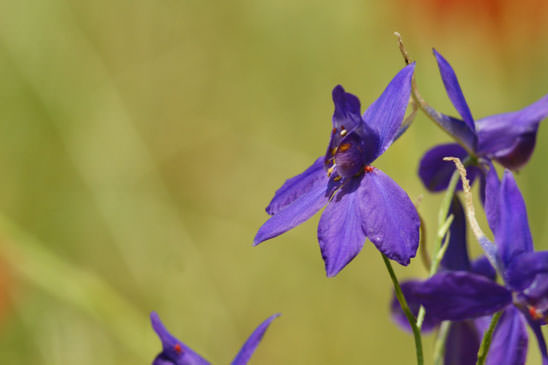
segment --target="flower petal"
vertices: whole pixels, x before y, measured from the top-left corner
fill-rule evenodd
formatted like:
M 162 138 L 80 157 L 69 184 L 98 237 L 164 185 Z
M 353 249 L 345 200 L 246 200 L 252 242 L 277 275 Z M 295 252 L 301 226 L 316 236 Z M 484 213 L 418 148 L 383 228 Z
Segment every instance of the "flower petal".
M 512 296 L 510 291 L 503 287 L 481 276 L 466 272 L 441 272 L 416 286 L 413 290 L 419 302 L 425 306 L 426 312 L 437 318 L 444 320 L 462 320 L 491 314 L 503 308 L 512 302 Z
M 496 281 L 496 275 L 497 275 L 496 271 L 491 264 L 486 256 L 482 256 L 472 262 L 470 271 L 475 274 L 483 276 L 493 281 Z
M 518 365 L 525 364 L 527 354 L 528 342 L 528 335 L 522 314 L 513 306 L 509 306 L 504 312 L 497 325 L 493 334 L 492 341 L 487 358 L 487 365 Z
M 255 245 L 284 233 L 302 223 L 310 218 L 324 206 L 328 201 L 329 197 L 327 193 L 327 186 L 321 185 L 316 187 L 304 194 L 273 216 L 262 225 L 256 235 L 254 241 Z
M 530 285 L 538 274 L 548 273 L 548 251 L 542 251 L 540 252 L 526 252 L 514 258 L 508 266 L 505 273 L 507 284 L 515 290 L 522 290 L 526 288 Z
M 436 146 L 426 152 L 420 161 L 418 174 L 426 188 L 430 191 L 437 192 L 446 190 L 449 184 L 452 175 L 455 170 L 455 166 L 452 162 L 444 161 L 443 157 L 456 157 L 463 160 L 468 156 L 466 150 L 457 144 L 451 143 Z M 467 176 L 472 184 L 479 170 L 476 167 L 467 167 Z M 457 189 L 462 190 L 462 182 L 458 181 Z
M 262 339 L 271 322 L 276 318 L 280 316 L 279 312 L 278 314 L 273 315 L 268 318 L 257 327 L 246 341 L 234 359 L 231 364 L 234 365 L 246 365 L 253 354 L 256 348 Z
M 474 321 L 468 320 L 464 321 L 451 322 L 446 341 L 444 359 L 444 365 L 464 365 L 475 364 L 477 359 L 477 355 L 480 345 L 481 338 Z
M 437 61 L 439 70 L 447 93 L 451 101 L 461 117 L 471 131 L 475 131 L 474 120 L 463 94 L 455 73 L 450 64 L 434 49 L 432 50 Z
M 207 361 L 191 349 L 168 332 L 156 312 L 151 312 L 150 317 L 153 329 L 157 334 L 161 341 L 163 346 L 163 351 L 156 358 L 153 363 L 153 365 L 166 365 L 170 364 L 175 365 L 184 365 L 188 364 L 197 365 L 207 365 L 210 363 Z
M 360 208 L 360 201 L 357 192 L 360 180 L 356 178 L 350 180 L 337 192 L 324 211 L 319 222 L 318 229 L 318 238 L 323 259 L 324 259 L 326 272 L 328 277 L 334 276 L 344 268 L 359 252 L 362 248 L 365 240 L 362 212 Z
M 533 282 L 525 289 L 523 293 L 528 299 L 531 302 L 539 309 L 548 314 L 548 274 L 544 273 L 536 276 Z
M 505 268 L 507 268 L 512 260 L 523 253 L 533 251 L 533 244 L 528 222 L 526 207 L 521 194 L 511 172 L 506 169 L 498 192 L 487 190 L 486 195 L 498 193 L 498 221 L 496 229 L 494 233 L 500 257 Z
M 538 126 L 541 121 L 548 116 L 548 95 L 546 95 L 534 103 L 518 111 L 500 114 L 487 117 L 482 119 L 477 122 L 479 143 L 478 148 L 479 153 L 488 157 L 496 159 L 504 166 L 510 169 L 519 169 L 529 160 L 534 148 Z
M 413 288 L 420 282 L 417 280 L 411 280 L 400 283 L 400 285 L 405 298 L 410 309 L 414 316 L 417 316 L 421 305 L 420 304 L 413 292 Z M 413 331 L 394 293 L 392 293 L 392 297 L 390 305 L 391 316 L 398 326 L 409 332 Z M 421 330 L 424 333 L 430 332 L 436 328 L 442 321 L 436 318 L 426 312 Z
M 457 118 L 446 115 L 437 111 L 433 108 L 427 105 L 426 105 L 423 110 L 434 122 L 450 135 L 461 145 L 471 152 L 476 151 L 477 142 L 477 138 L 475 131 L 471 130 L 465 122 Z
M 393 141 L 403 121 L 409 101 L 411 89 L 411 79 L 413 75 L 415 64 L 413 63 L 404 68 L 393 78 L 379 98 L 373 103 L 369 107 L 363 115 L 363 119 L 368 126 L 375 131 L 379 139 L 378 147 L 375 158 L 381 155 L 390 145 Z
M 367 236 L 379 250 L 389 258 L 403 265 L 409 264 L 411 258 L 415 257 L 418 246 L 420 221 L 418 214 L 413 204 L 405 191 L 395 183 L 392 179 L 379 169 L 375 168 L 370 172 L 364 174 L 362 181 L 358 190 L 361 201 L 362 216 L 365 224 L 365 232 Z
M 459 198 L 455 196 L 451 205 L 449 214 L 453 214 L 454 219 L 450 227 L 449 245 L 441 263 L 442 267 L 447 270 L 458 271 L 468 271 L 470 268 L 470 263 L 467 250 L 466 229 L 466 219 L 464 214 L 464 210 L 460 202 Z
M 269 215 L 274 215 L 297 199 L 299 197 L 320 185 L 326 186 L 328 181 L 327 175 L 324 169 L 323 157 L 319 157 L 310 167 L 308 167 L 304 172 L 289 179 L 277 190 L 273 198 L 267 207 L 266 210 Z
M 535 335 L 537 339 L 537 343 L 541 354 L 542 361 L 542 365 L 548 365 L 548 351 L 542 330 L 540 324 L 533 322 L 528 319 L 528 322 L 530 327 Z
M 332 120 L 333 122 L 333 127 L 340 130 L 342 126 L 348 131 L 352 130 L 357 126 L 362 123 L 361 114 L 361 108 L 359 98 L 350 93 L 347 93 L 341 85 L 337 85 L 332 92 L 332 97 L 335 108 Z

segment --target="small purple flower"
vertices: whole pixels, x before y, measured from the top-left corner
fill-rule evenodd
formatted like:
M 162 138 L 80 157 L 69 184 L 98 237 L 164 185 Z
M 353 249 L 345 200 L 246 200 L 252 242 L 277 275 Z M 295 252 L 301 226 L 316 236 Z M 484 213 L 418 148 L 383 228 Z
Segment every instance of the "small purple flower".
M 525 323 L 528 323 L 537 338 L 544 365 L 548 365 L 548 353 L 541 328 L 548 320 L 548 251 L 534 252 L 525 205 L 511 172 L 505 171 L 502 183 L 498 178 L 495 171 L 492 167 L 487 177 L 485 209 L 488 222 L 495 236 L 497 269 L 504 279 L 504 287 L 480 275 L 464 271 L 442 272 L 423 282 L 415 282 L 403 288 L 406 298 L 415 305 L 423 305 L 430 316 L 439 320 L 457 321 L 489 315 L 501 310 L 505 311 L 494 333 L 492 346 L 488 359 L 488 364 L 525 364 L 528 338 Z
M 408 196 L 391 178 L 370 164 L 383 154 L 396 137 L 403 120 L 410 96 L 410 84 L 414 69 L 414 63 L 401 70 L 393 79 L 379 98 L 361 116 L 359 98 L 345 91 L 341 85 L 335 87 L 332 94 L 335 107 L 331 137 L 325 156 L 319 158 L 304 172 L 288 180 L 277 192 L 265 211 L 272 216 L 259 230 L 254 240 L 255 245 L 284 233 L 307 220 L 327 204 L 318 225 L 318 238 L 328 277 L 335 276 L 359 253 L 367 236 L 383 254 L 405 266 L 415 254 L 418 246 L 420 221 L 415 208 Z
M 162 342 L 163 348 L 162 352 L 154 359 L 152 365 L 208 365 L 210 363 L 172 335 L 168 331 L 163 324 L 156 312 L 152 312 L 150 316 L 153 329 L 157 334 Z M 231 363 L 233 365 L 243 365 L 247 364 L 257 346 L 260 342 L 270 324 L 280 314 L 275 314 L 268 318 L 256 328 L 244 344 L 234 359 Z
M 419 175 L 425 186 L 432 191 L 441 191 L 447 188 L 454 166 L 441 159 L 446 156 L 458 157 L 462 160 L 472 152 L 476 157 L 480 157 L 490 160 L 495 160 L 508 169 L 517 170 L 526 164 L 533 153 L 538 128 L 541 121 L 548 116 L 548 94 L 534 103 L 518 111 L 489 116 L 475 121 L 465 99 L 455 73 L 451 66 L 435 49 L 434 53 L 447 94 L 462 119 L 447 116 L 432 109 L 428 111 L 438 124 L 455 138 L 460 144 L 451 143 L 437 146 L 426 152 L 421 161 L 419 169 Z M 478 169 L 472 166 L 468 168 L 469 177 L 472 181 L 477 174 Z

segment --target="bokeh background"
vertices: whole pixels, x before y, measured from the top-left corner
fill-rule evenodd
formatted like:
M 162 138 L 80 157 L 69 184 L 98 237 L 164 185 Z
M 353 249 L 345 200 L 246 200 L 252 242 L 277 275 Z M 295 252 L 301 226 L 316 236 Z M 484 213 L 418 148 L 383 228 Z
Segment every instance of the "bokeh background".
M 548 93 L 548 12 L 545 0 L 507 1 L 418 0 L 310 2 L 306 1 L 120 0 L 116 1 L 0 0 L 0 289 L 0 364 L 150 364 L 161 345 L 149 325 L 148 312 L 156 309 L 172 333 L 214 363 L 228 363 L 255 326 L 272 313 L 281 312 L 252 359 L 252 364 L 410 364 L 414 362 L 413 337 L 394 326 L 387 312 L 392 287 L 378 252 L 368 242 L 359 256 L 335 278 L 326 279 L 316 237 L 317 217 L 284 235 L 252 249 L 254 233 L 267 217 L 264 208 L 283 180 L 300 172 L 326 149 L 333 108 L 329 93 L 338 82 L 360 97 L 364 107 L 374 100 L 403 64 L 392 31 L 401 32 L 417 65 L 416 78 L 423 96 L 439 110 L 455 115 L 440 80 L 430 47 L 436 47 L 454 66 L 475 117 L 519 109 Z M 420 210 L 432 233 L 441 196 L 428 194 L 415 176 L 420 156 L 434 144 L 449 141 L 446 135 L 420 114 L 411 129 L 375 164 L 395 179 L 415 199 L 423 195 Z M 548 126 L 541 126 L 535 154 L 517 178 L 528 205 L 531 227 L 537 249 L 548 249 L 547 188 Z M 396 268 L 400 278 L 423 277 L 427 273 L 418 259 L 407 268 Z M 538 364 L 538 351 L 532 338 L 529 363 Z M 433 337 L 425 337 L 426 358 L 429 362 Z

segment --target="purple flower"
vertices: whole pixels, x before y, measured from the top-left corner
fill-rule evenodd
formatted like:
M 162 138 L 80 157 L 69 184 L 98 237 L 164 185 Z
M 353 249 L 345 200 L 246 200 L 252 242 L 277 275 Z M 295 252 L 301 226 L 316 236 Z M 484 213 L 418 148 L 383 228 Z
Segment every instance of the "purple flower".
M 162 343 L 163 349 L 161 353 L 157 355 L 152 364 L 153 365 L 208 365 L 210 363 L 172 335 L 167 330 L 159 318 L 157 312 L 152 312 L 150 316 L 153 329 L 156 332 Z M 280 315 L 276 314 L 268 318 L 256 328 L 244 344 L 234 359 L 231 363 L 233 365 L 246 365 L 270 324 L 272 320 Z
M 401 70 L 393 79 L 382 94 L 365 112 L 362 117 L 360 113 L 360 103 L 357 97 L 345 91 L 341 85 L 334 87 L 332 95 L 335 107 L 331 137 L 325 156 L 319 158 L 304 172 L 288 180 L 276 193 L 266 210 L 271 217 L 259 230 L 254 240 L 255 245 L 284 233 L 307 220 L 327 204 L 318 225 L 318 238 L 328 277 L 334 276 L 348 264 L 361 250 L 367 236 L 384 255 L 406 266 L 415 255 L 418 246 L 420 221 L 415 208 L 406 193 L 388 176 L 370 164 L 383 154 L 395 139 L 405 114 L 410 95 L 410 84 L 414 69 L 414 63 Z
M 446 91 L 461 119 L 448 116 L 429 108 L 428 112 L 438 124 L 455 138 L 460 144 L 451 143 L 437 146 L 425 153 L 419 167 L 419 175 L 425 186 L 432 191 L 441 191 L 447 188 L 454 166 L 441 159 L 446 156 L 453 156 L 463 159 L 471 153 L 478 157 L 497 161 L 506 168 L 514 170 L 520 169 L 527 163 L 533 152 L 539 123 L 548 116 L 548 94 L 534 103 L 518 111 L 489 116 L 475 121 L 465 99 L 455 73 L 451 66 L 435 49 L 434 53 Z M 468 167 L 469 177 L 472 181 L 477 174 L 478 169 L 474 167 Z
M 442 272 L 423 282 L 414 282 L 404 288 L 404 293 L 407 299 L 416 305 L 423 305 L 430 316 L 439 320 L 457 321 L 485 316 L 503 310 L 504 312 L 494 334 L 492 346 L 488 359 L 488 364 L 525 364 L 528 337 L 525 324 L 528 323 L 537 338 L 544 365 L 548 365 L 548 354 L 541 328 L 548 320 L 548 251 L 534 252 L 525 205 L 511 172 L 506 170 L 501 183 L 492 167 L 487 177 L 485 209 L 488 222 L 495 236 L 497 269 L 504 279 L 505 287 L 480 275 L 464 271 Z
M 481 275 L 494 281 L 496 276 L 495 270 L 484 256 L 471 262 L 468 255 L 466 237 L 466 220 L 462 206 L 459 200 L 456 196 L 448 213 L 453 215 L 454 219 L 450 229 L 449 243 L 440 267 L 441 272 L 458 271 L 464 271 Z M 444 365 L 468 365 L 476 362 L 481 339 L 485 324 L 483 319 L 457 321 L 451 322 L 448 331 L 444 356 Z M 396 323 L 406 330 L 411 331 L 409 324 L 394 294 L 391 303 L 391 314 Z M 427 312 L 422 327 L 423 332 L 429 332 L 438 327 L 442 320 Z M 408 293 L 421 282 L 415 280 L 402 282 L 401 286 L 404 293 Z M 411 296 L 408 299 L 408 303 L 415 316 L 419 313 L 420 303 Z

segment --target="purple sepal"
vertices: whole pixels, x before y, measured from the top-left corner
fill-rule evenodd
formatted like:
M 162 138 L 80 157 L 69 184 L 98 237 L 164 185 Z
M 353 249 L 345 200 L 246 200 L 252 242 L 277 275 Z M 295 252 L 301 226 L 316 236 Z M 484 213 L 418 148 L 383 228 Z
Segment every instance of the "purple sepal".
M 482 256 L 472 262 L 470 272 L 483 276 L 495 282 L 497 274 L 495 268 L 491 264 L 486 256 Z
M 470 263 L 467 250 L 466 233 L 466 220 L 463 207 L 458 197 L 455 196 L 450 207 L 449 214 L 453 215 L 454 219 L 450 227 L 450 234 L 448 246 L 441 263 L 443 269 L 454 271 L 470 271 Z
M 523 295 L 527 297 L 529 302 L 533 303 L 537 308 L 548 314 L 548 274 L 544 273 L 537 275 L 532 283 L 523 291 Z
M 272 200 L 266 209 L 266 212 L 270 215 L 274 215 L 297 199 L 311 190 L 319 186 L 323 186 L 327 185 L 328 178 L 324 170 L 323 157 L 320 157 L 308 168 L 304 172 L 289 179 L 277 190 Z
M 543 333 L 541 327 L 541 325 L 537 322 L 532 321 L 529 317 L 525 316 L 525 317 L 537 340 L 537 342 L 541 355 L 542 361 L 542 365 L 548 365 L 548 351 Z
M 521 365 L 525 364 L 528 345 L 528 335 L 522 314 L 513 306 L 509 306 L 502 315 L 493 334 L 492 341 L 487 358 L 487 365 Z
M 493 219 L 491 215 L 496 215 L 494 235 L 500 258 L 505 269 L 508 268 L 512 260 L 516 257 L 524 253 L 533 251 L 533 244 L 528 222 L 526 207 L 518 187 L 510 171 L 505 170 L 499 191 L 492 191 L 488 183 L 486 193 L 487 197 L 491 194 L 497 194 L 497 204 L 494 212 L 488 214 L 488 218 Z
M 378 99 L 370 105 L 363 115 L 363 119 L 366 125 L 376 132 L 379 139 L 378 147 L 375 154 L 375 158 L 383 154 L 393 141 L 403 121 L 409 101 L 411 90 L 411 81 L 415 67 L 413 63 L 400 70 L 391 81 Z
M 395 323 L 403 329 L 409 332 L 413 331 L 394 293 L 392 293 L 392 297 L 390 305 L 391 316 Z M 408 305 L 415 318 L 417 316 L 420 308 L 420 303 L 414 299 L 417 299 L 412 293 L 413 288 L 420 282 L 417 280 L 411 280 L 400 283 L 401 288 Z M 436 329 L 441 322 L 441 320 L 435 318 L 426 312 L 421 330 L 424 334 Z
M 475 131 L 475 127 L 474 120 L 463 94 L 455 73 L 450 64 L 433 48 L 433 52 L 438 64 L 439 71 L 447 93 L 456 110 L 463 119 L 467 126 L 471 131 Z
M 515 290 L 522 290 L 530 286 L 533 281 L 538 274 L 548 273 L 548 251 L 542 251 L 538 252 L 527 252 L 515 257 L 507 267 L 505 271 L 505 278 L 508 286 Z
M 318 238 L 323 259 L 325 263 L 326 272 L 328 277 L 333 277 L 345 267 L 359 252 L 362 248 L 365 241 L 365 234 L 363 224 L 364 219 L 360 200 L 355 191 L 359 186 L 360 181 L 357 179 L 352 179 L 336 193 L 325 209 L 319 222 L 318 229 Z
M 419 303 L 425 306 L 426 311 L 436 318 L 444 320 L 460 320 L 478 317 L 494 313 L 500 310 L 512 302 L 512 296 L 510 291 L 503 287 L 481 276 L 466 272 L 441 272 L 429 279 L 412 287 L 411 293 Z
M 482 119 L 477 121 L 478 139 L 478 153 L 487 157 L 497 159 L 504 167 L 515 170 L 521 168 L 529 159 L 534 149 L 538 126 L 541 121 L 548 116 L 548 95 L 546 95 L 534 103 L 518 111 L 494 115 Z
M 255 245 L 284 233 L 307 220 L 317 212 L 328 202 L 329 198 L 327 193 L 327 189 L 325 185 L 319 185 L 301 196 L 283 209 L 274 215 L 261 226 L 254 239 L 254 245 Z
M 452 322 L 450 326 L 446 341 L 444 359 L 444 365 L 466 365 L 475 364 L 477 359 L 477 353 L 479 349 L 481 339 L 480 334 L 475 324 L 475 321 L 469 320 Z
M 426 152 L 420 161 L 418 174 L 425 187 L 430 191 L 437 192 L 446 190 L 449 184 L 452 175 L 455 170 L 455 165 L 450 161 L 444 161 L 443 157 L 456 157 L 463 160 L 468 156 L 466 150 L 457 144 L 451 143 L 436 146 Z M 471 183 L 473 183 L 479 168 L 471 166 L 467 168 L 467 176 Z M 458 181 L 457 189 L 462 190 L 462 182 Z
M 415 207 L 405 191 L 395 183 L 392 179 L 379 169 L 375 168 L 371 172 L 365 173 L 358 189 L 360 199 L 366 234 L 370 241 L 384 254 L 389 258 L 403 265 L 408 265 L 411 258 L 415 257 L 419 241 L 419 234 L 420 220 Z
M 150 317 L 153 328 L 162 342 L 163 350 L 155 359 L 151 365 L 207 365 L 210 363 L 168 332 L 156 312 L 151 312 Z
M 271 322 L 276 318 L 280 316 L 279 312 L 278 314 L 273 315 L 268 318 L 256 328 L 246 341 L 230 365 L 246 365 L 253 354 L 256 348 L 262 339 Z
M 465 122 L 457 118 L 452 117 L 439 112 L 429 106 L 425 106 L 425 111 L 431 119 L 435 121 L 440 127 L 456 139 L 459 143 L 470 151 L 476 151 L 477 137 L 474 131 L 473 131 L 467 126 Z

